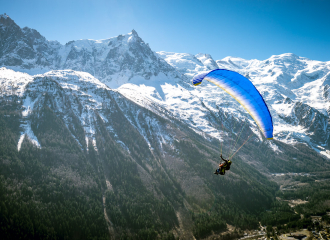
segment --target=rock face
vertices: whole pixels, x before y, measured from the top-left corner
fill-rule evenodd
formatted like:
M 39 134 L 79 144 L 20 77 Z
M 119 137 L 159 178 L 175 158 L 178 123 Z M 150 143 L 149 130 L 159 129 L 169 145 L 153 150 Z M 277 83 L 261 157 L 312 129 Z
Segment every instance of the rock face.
M 153 78 L 160 78 L 164 79 L 173 78 L 179 78 L 183 76 L 151 50 L 149 46 L 140 38 L 135 30 L 126 35 L 120 35 L 113 38 L 102 40 L 83 40 L 71 41 L 64 45 L 56 41 L 47 41 L 38 31 L 26 27 L 22 29 L 7 15 L 0 15 L 0 38 L 1 42 L 0 51 L 0 66 L 4 66 L 23 71 L 42 73 L 55 69 L 70 69 L 87 72 L 110 85 L 120 86 L 122 84 L 127 82 L 134 77 L 149 80 Z M 116 78 L 116 83 L 112 82 Z
M 59 42 L 55 41 L 48 41 L 35 30 L 30 28 L 26 27 L 22 29 L 7 15 L 0 15 L 0 40 L 1 44 L 0 49 L 0 65 L 5 66 L 19 67 L 23 69 L 40 68 L 53 67 L 56 60 L 58 56 L 57 53 L 61 46 Z

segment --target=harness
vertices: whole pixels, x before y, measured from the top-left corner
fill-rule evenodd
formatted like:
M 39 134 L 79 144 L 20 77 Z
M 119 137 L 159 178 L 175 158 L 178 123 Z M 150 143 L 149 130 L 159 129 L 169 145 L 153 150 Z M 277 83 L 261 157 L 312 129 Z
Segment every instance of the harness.
M 226 163 L 223 165 L 223 166 L 216 170 L 216 173 L 217 171 L 220 175 L 224 175 L 225 174 L 225 170 L 230 170 L 230 167 L 232 162 L 229 160 L 224 162 Z
M 225 170 L 230 170 L 231 161 L 229 159 L 228 162 L 226 162 L 219 170 L 221 171 L 219 171 L 221 175 L 224 175 L 225 174 Z
M 226 170 L 230 170 L 231 161 L 229 160 L 228 159 L 228 163 L 223 166 L 225 169 Z

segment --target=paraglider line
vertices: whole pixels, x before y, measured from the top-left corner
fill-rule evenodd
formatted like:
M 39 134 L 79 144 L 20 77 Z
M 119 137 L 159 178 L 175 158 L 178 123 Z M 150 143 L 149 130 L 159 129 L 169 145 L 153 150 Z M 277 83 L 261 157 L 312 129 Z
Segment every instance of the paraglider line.
M 237 144 L 238 140 L 239 140 L 241 135 L 246 123 L 246 120 L 245 122 L 242 129 L 241 129 L 240 133 L 237 137 L 236 143 L 235 144 L 232 150 L 231 151 L 231 152 L 229 156 L 231 155 Z
M 241 148 L 237 148 L 239 149 L 231 156 L 230 161 L 236 153 L 244 146 L 253 134 L 252 132 L 251 134 L 248 138 L 240 147 Z
M 222 147 L 223 143 L 224 142 L 220 141 L 221 151 L 221 156 L 222 154 Z M 223 132 L 223 123 L 221 123 L 222 127 L 222 134 Z
M 233 145 L 235 141 L 233 136 L 233 141 L 231 145 L 232 147 L 231 146 L 230 153 L 231 153 L 232 149 L 233 149 Z M 233 131 L 235 131 L 236 123 L 238 122 L 236 120 L 234 125 L 234 128 L 232 129 L 232 133 L 234 135 Z M 232 121 L 233 121 L 234 117 L 232 116 Z M 230 155 L 230 154 L 229 155 Z

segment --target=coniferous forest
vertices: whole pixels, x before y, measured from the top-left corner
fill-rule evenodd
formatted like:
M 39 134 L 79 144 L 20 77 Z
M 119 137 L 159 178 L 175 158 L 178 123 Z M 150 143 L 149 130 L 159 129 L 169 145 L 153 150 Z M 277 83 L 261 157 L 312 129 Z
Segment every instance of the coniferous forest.
M 325 203 L 329 198 L 327 181 L 315 182 L 316 179 L 327 179 L 327 175 L 309 176 L 292 176 L 292 181 L 308 184 L 305 188 L 282 191 L 279 184 L 256 165 L 249 163 L 252 159 L 267 167 L 269 172 L 283 172 L 315 171 L 329 168 L 329 163 L 322 158 L 298 145 L 294 148 L 283 144 L 283 154 L 272 154 L 264 143 L 252 140 L 233 159 L 231 170 L 221 177 L 212 174 L 219 162 L 219 141 L 208 141 L 175 119 L 169 121 L 123 98 L 121 100 L 132 107 L 139 109 L 142 119 L 155 119 L 179 140 L 170 145 L 152 145 L 152 151 L 145 140 L 126 118 L 118 104 L 114 100 L 107 111 L 111 114 L 112 126 L 125 142 L 129 152 L 119 143 L 100 117 L 94 119 L 96 126 L 96 149 L 91 138 L 85 141 L 83 128 L 73 115 L 71 124 L 67 125 L 56 110 L 54 97 L 46 93 L 28 120 L 22 118 L 22 99 L 15 97 L 2 97 L 0 107 L 0 228 L 2 239 L 190 239 L 194 236 L 198 240 L 215 234 L 221 239 L 231 239 L 238 238 L 244 230 L 258 229 L 260 224 L 271 226 L 278 226 L 278 230 L 308 226 L 312 214 L 323 214 L 330 209 Z M 23 121 L 30 121 L 32 129 L 42 147 L 37 146 L 26 136 L 22 142 L 19 151 L 18 146 Z M 285 202 L 295 198 L 309 199 L 309 203 L 293 209 Z M 226 143 L 221 147 L 224 154 L 232 151 L 230 145 L 236 138 L 229 136 Z M 235 232 L 226 233 L 228 224 L 235 227 Z M 301 220 L 299 214 L 305 214 L 305 220 Z

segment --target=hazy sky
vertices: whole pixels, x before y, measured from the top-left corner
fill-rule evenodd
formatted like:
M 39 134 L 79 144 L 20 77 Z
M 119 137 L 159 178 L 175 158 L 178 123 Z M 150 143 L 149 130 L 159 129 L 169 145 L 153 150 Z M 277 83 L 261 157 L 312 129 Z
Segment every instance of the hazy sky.
M 330 61 L 330 0 L 324 0 L 92 0 L 0 0 L 0 13 L 7 13 L 21 28 L 26 26 L 36 29 L 49 40 L 57 40 L 63 44 L 71 40 L 84 39 L 104 39 L 127 33 L 134 29 L 138 32 L 139 36 L 155 51 L 163 51 L 194 54 L 201 53 L 209 53 L 216 60 L 229 56 L 241 57 L 247 59 L 258 59 L 263 60 L 273 55 L 291 52 L 307 58 L 324 61 Z

